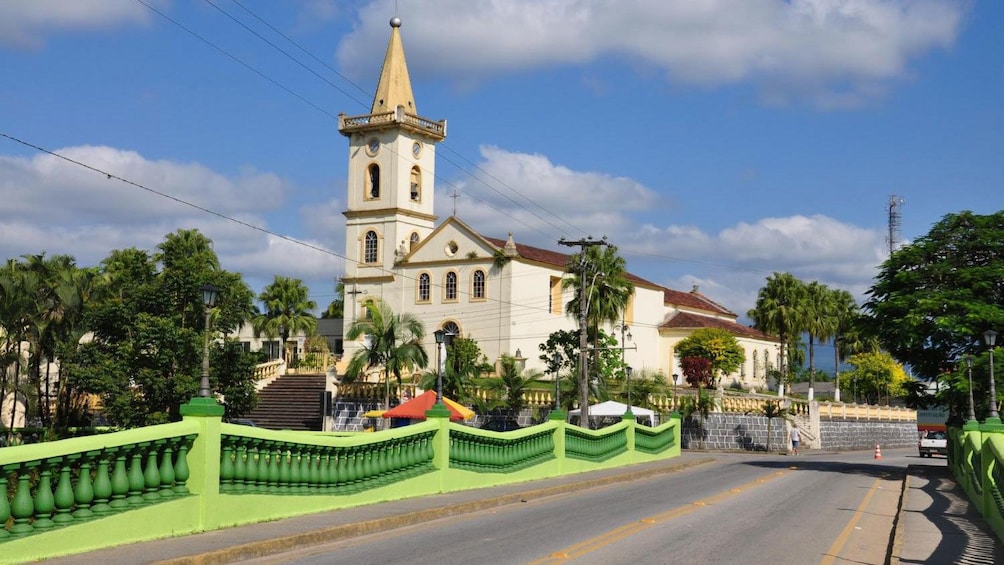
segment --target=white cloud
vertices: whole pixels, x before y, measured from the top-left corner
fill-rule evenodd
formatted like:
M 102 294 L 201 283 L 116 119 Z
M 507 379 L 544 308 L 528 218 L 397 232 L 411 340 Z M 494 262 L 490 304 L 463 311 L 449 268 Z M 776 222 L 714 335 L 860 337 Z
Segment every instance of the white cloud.
M 0 256 L 11 257 L 42 252 L 74 255 L 81 266 L 97 265 L 111 250 L 132 247 L 153 251 L 166 235 L 180 229 L 198 229 L 211 239 L 225 269 L 244 273 L 260 288 L 260 281 L 270 281 L 274 273 L 324 280 L 343 270 L 342 259 L 312 248 L 331 249 L 326 241 L 311 240 L 302 245 L 268 233 L 267 214 L 281 209 L 290 186 L 277 175 L 246 169 L 230 177 L 198 164 L 150 160 L 135 152 L 106 147 L 80 146 L 53 151 L 102 172 L 98 172 L 47 154 L 31 157 L 0 156 L 0 193 L 4 193 L 5 205 L 0 210 Z M 187 201 L 198 208 L 179 203 Z M 103 172 L 115 175 L 109 179 Z M 161 195 L 135 185 L 141 185 Z
M 143 24 L 149 21 L 153 12 L 138 2 L 117 0 L 6 0 L 0 3 L 0 45 L 24 48 L 37 48 L 44 44 L 44 37 L 58 31 L 72 31 L 84 29 L 98 29 L 130 24 Z M 146 0 L 154 7 L 163 7 L 167 0 Z
M 474 171 L 475 180 L 468 179 L 441 186 L 437 196 L 437 213 L 445 216 L 452 212 L 453 201 L 449 197 L 455 187 L 460 195 L 457 205 L 459 216 L 488 236 L 503 237 L 511 231 L 519 235 L 520 241 L 545 246 L 554 244 L 554 233 L 578 237 L 577 225 L 601 225 L 613 231 L 627 226 L 625 212 L 650 209 L 660 205 L 661 196 L 632 179 L 591 171 L 576 171 L 551 162 L 545 155 L 510 152 L 493 146 L 481 146 L 482 160 Z
M 517 72 L 561 65 L 581 65 L 611 57 L 664 71 L 671 82 L 707 86 L 752 82 L 758 85 L 767 101 L 777 103 L 806 99 L 825 107 L 849 106 L 882 94 L 890 80 L 907 77 L 909 61 L 936 49 L 950 48 L 959 33 L 970 4 L 953 0 L 630 0 L 592 2 L 584 0 L 509 0 L 502 2 L 459 0 L 416 0 L 400 7 L 410 66 L 426 74 L 448 74 L 462 85 L 508 72 Z M 342 66 L 358 76 L 368 76 L 371 59 L 364 54 L 380 50 L 387 37 L 387 14 L 395 12 L 389 0 L 379 0 L 359 9 L 359 26 L 340 43 L 337 56 Z

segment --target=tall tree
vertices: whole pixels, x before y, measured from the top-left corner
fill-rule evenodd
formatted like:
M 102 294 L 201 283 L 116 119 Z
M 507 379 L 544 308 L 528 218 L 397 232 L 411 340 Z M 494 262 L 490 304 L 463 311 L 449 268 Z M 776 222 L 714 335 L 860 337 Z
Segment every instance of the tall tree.
M 855 319 L 859 314 L 859 308 L 853 296 L 846 290 L 837 289 L 832 292 L 832 302 L 834 321 L 834 368 L 835 400 L 840 401 L 840 378 L 840 366 L 847 354 L 847 346 Z
M 837 321 L 835 313 L 836 304 L 833 292 L 825 285 L 816 281 L 812 281 L 806 287 L 804 303 L 803 324 L 804 331 L 808 334 L 809 376 L 808 400 L 813 400 L 814 396 L 815 372 L 815 345 L 817 340 L 821 345 L 835 334 Z
M 746 314 L 754 321 L 754 328 L 777 335 L 781 343 L 781 348 L 779 394 L 783 394 L 784 384 L 788 377 L 789 368 L 785 361 L 787 350 L 793 335 L 799 333 L 803 327 L 802 306 L 806 294 L 805 285 L 790 273 L 776 273 L 767 278 L 765 286 L 760 289 L 755 307 Z
M 390 409 L 390 376 L 394 374 L 400 387 L 402 382 L 401 375 L 403 371 L 412 368 L 425 368 L 428 364 L 428 355 L 422 344 L 425 334 L 424 327 L 417 317 L 409 313 L 395 313 L 384 301 L 372 300 L 365 303 L 366 315 L 353 323 L 346 334 L 345 340 L 358 340 L 363 337 L 363 345 L 353 354 L 346 371 L 346 381 L 351 382 L 364 375 L 367 370 L 379 367 L 385 387 L 385 408 Z
M 985 349 L 981 338 L 984 331 L 991 328 L 1004 334 L 1004 210 L 989 215 L 979 215 L 966 211 L 946 215 L 924 236 L 894 252 L 882 265 L 865 306 L 881 345 L 899 361 L 910 365 L 916 375 L 931 380 L 956 365 L 965 353 L 977 354 Z
M 276 275 L 273 282 L 264 289 L 258 298 L 264 305 L 264 312 L 254 320 L 253 326 L 256 333 L 270 337 L 279 337 L 281 341 L 280 347 L 282 359 L 288 362 L 286 355 L 286 344 L 289 336 L 301 332 L 312 335 L 316 332 L 317 320 L 312 312 L 316 307 L 316 303 L 309 299 L 309 291 L 302 281 L 303 280 Z
M 563 287 L 575 289 L 574 296 L 567 305 L 566 311 L 571 315 L 579 315 L 582 297 L 585 296 L 585 306 L 587 332 L 593 335 L 593 369 L 590 373 L 594 379 L 599 379 L 598 365 L 600 326 L 619 323 L 635 288 L 629 279 L 624 258 L 618 255 L 616 246 L 588 246 L 583 253 L 572 255 L 566 268 L 571 275 L 563 280 Z M 588 382 L 580 383 L 581 391 L 580 407 L 585 414 L 588 410 L 589 389 Z
M 507 355 L 501 355 L 499 362 L 499 378 L 492 380 L 489 388 L 499 393 L 499 399 L 497 407 L 503 408 L 508 411 L 510 415 L 517 416 L 527 406 L 523 396 L 533 383 L 542 382 L 542 374 L 538 371 L 523 371 L 514 357 Z

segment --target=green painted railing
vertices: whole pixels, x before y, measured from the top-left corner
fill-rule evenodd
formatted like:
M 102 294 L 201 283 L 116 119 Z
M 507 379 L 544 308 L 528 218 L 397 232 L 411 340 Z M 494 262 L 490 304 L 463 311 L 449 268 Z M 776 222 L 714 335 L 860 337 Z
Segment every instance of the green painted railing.
M 997 421 L 980 424 L 971 421 L 961 428 L 949 428 L 949 465 L 957 482 L 1000 540 L 1004 541 L 1004 458 L 1004 426 Z
M 0 519 L 0 563 L 20 563 L 123 544 L 372 503 L 545 478 L 674 457 L 680 454 L 680 420 L 674 417 L 658 428 L 648 428 L 628 420 L 600 430 L 584 430 L 559 419 L 511 432 L 496 433 L 463 426 L 431 412 L 425 422 L 373 433 L 330 433 L 279 431 L 222 423 L 222 408 L 210 399 L 196 399 L 182 407 L 183 422 L 47 443 L 0 448 Z

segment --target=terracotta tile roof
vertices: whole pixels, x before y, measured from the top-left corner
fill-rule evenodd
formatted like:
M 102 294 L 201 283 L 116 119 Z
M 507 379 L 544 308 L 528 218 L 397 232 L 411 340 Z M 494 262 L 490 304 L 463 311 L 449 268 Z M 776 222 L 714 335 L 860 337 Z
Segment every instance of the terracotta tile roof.
M 718 313 L 735 317 L 737 315 L 723 306 L 711 300 L 696 290 L 689 292 L 685 292 L 666 288 L 664 291 L 664 303 L 673 305 L 689 307 Z
M 564 271 L 572 254 L 561 253 L 519 243 L 515 243 L 520 257 L 533 261 L 555 266 Z M 662 288 L 661 285 L 656 284 L 630 273 L 627 273 L 627 279 L 636 285 L 642 285 L 654 288 Z M 489 237 L 485 237 L 485 239 L 499 248 L 504 248 L 507 240 Z
M 676 312 L 660 326 L 660 329 L 687 329 L 710 328 L 723 329 L 739 337 L 777 341 L 776 338 L 759 330 L 734 322 L 717 318 L 684 312 Z

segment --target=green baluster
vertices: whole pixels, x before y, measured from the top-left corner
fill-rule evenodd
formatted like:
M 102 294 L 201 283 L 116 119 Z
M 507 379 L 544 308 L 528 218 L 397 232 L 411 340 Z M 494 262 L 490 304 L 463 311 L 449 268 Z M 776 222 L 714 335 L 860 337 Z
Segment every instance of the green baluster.
M 237 492 L 243 492 L 247 491 L 245 482 L 247 477 L 247 443 L 242 439 L 238 439 L 236 442 L 233 473 L 233 490 Z
M 162 498 L 170 498 L 175 496 L 173 488 L 175 477 L 173 458 L 173 446 L 174 442 L 171 439 L 164 442 L 159 470 L 160 478 L 160 488 L 159 493 Z
M 190 442 L 194 440 L 195 436 L 178 437 L 174 440 L 177 445 L 177 456 L 174 467 L 174 477 L 175 483 L 173 489 L 176 494 L 186 494 L 190 491 L 187 487 L 187 481 L 190 476 L 190 470 L 187 461 L 187 455 L 189 448 Z
M 92 451 L 87 454 L 96 459 L 97 463 L 93 485 L 94 493 L 94 503 L 90 510 L 96 514 L 105 514 L 111 512 L 112 510 L 108 503 L 111 498 L 112 492 L 112 486 L 109 474 L 109 467 L 108 454 L 97 451 Z
M 361 475 L 361 466 L 357 446 L 353 446 L 346 451 L 345 461 L 345 476 L 346 492 L 352 493 L 358 490 L 358 485 Z
M 10 534 L 5 527 L 7 522 L 11 515 L 11 509 L 8 498 L 7 479 L 8 471 L 4 468 L 0 468 L 0 540 L 10 536 Z
M 148 501 L 160 500 L 159 490 L 161 485 L 161 479 L 159 470 L 158 453 L 158 446 L 164 443 L 165 440 L 158 440 L 152 445 L 148 444 L 146 456 L 147 458 L 144 474 L 144 489 L 143 498 Z
M 245 492 L 257 492 L 257 486 L 256 486 L 258 466 L 257 461 L 257 457 L 259 453 L 257 440 L 250 440 L 246 451 L 247 457 L 244 483 L 245 487 Z
M 323 485 L 321 480 L 322 470 L 322 463 L 321 450 L 317 447 L 313 447 L 310 452 L 310 464 L 309 479 L 310 491 L 314 493 L 320 493 L 324 485 Z
M 128 473 L 128 495 L 125 501 L 131 505 L 138 505 L 143 504 L 144 500 L 142 494 L 145 487 L 145 478 L 142 466 L 142 461 L 145 448 L 150 444 L 147 441 L 142 443 L 132 446 Z
M 258 453 L 256 480 L 256 491 L 260 493 L 267 492 L 269 476 L 269 466 L 268 462 L 271 442 L 263 441 L 260 445 Z
M 112 494 L 110 507 L 114 509 L 121 509 L 128 506 L 126 499 L 129 488 L 129 480 L 128 473 L 126 469 L 127 455 L 124 447 L 116 447 L 111 452 L 115 455 L 114 465 L 111 478 Z
M 222 442 L 221 451 L 221 458 L 219 475 L 220 479 L 220 492 L 230 492 L 234 490 L 234 483 L 235 467 L 233 459 L 234 445 L 233 437 L 225 436 Z
M 290 451 L 289 474 L 289 482 L 288 491 L 291 493 L 300 493 L 302 485 L 301 470 L 301 462 L 302 446 L 295 444 L 290 444 Z
M 34 500 L 34 506 L 35 520 L 32 525 L 36 530 L 52 528 L 55 524 L 51 518 L 55 505 L 51 482 L 51 471 L 50 467 L 52 459 L 43 463 L 40 472 Z
M 281 445 L 278 441 L 272 444 L 269 465 L 268 479 L 269 485 L 269 492 L 280 492 L 280 485 L 281 469 L 279 461 L 281 457 Z
M 280 493 L 287 494 L 291 491 L 290 483 L 291 479 L 291 466 L 292 454 L 291 450 L 287 458 L 287 450 L 285 444 L 282 444 L 280 452 L 278 484 Z
M 76 509 L 72 514 L 75 518 L 82 519 L 86 519 L 92 517 L 94 513 L 91 507 L 95 497 L 95 492 L 92 481 L 91 474 L 92 462 L 94 458 L 94 452 L 89 452 L 80 456 L 72 456 L 70 458 L 81 457 L 81 462 L 76 485 L 73 491 L 74 502 L 76 503 Z
M 295 475 L 295 480 L 291 479 L 294 484 L 294 492 L 302 494 L 309 492 L 310 458 L 309 449 L 305 446 L 299 445 L 297 449 L 298 455 L 294 469 Z
M 34 505 L 30 491 L 30 475 L 32 467 L 37 466 L 37 462 L 32 462 L 23 465 L 17 475 L 17 486 L 14 497 L 11 504 L 11 514 L 14 518 L 13 525 L 9 532 L 14 535 L 22 535 L 32 533 L 34 529 L 30 522 L 34 515 Z
M 333 450 L 330 460 L 332 467 L 332 476 L 335 492 L 341 492 L 347 479 L 345 451 L 339 448 Z
M 55 511 L 52 521 L 57 524 L 64 524 L 73 521 L 72 511 L 74 502 L 74 495 L 71 478 L 71 458 L 68 456 L 60 467 L 58 479 L 54 497 Z M 73 459 L 80 458 L 77 454 Z
M 322 448 L 319 453 L 318 472 L 318 482 L 319 492 L 326 493 L 330 493 L 332 485 L 331 453 L 329 448 Z

